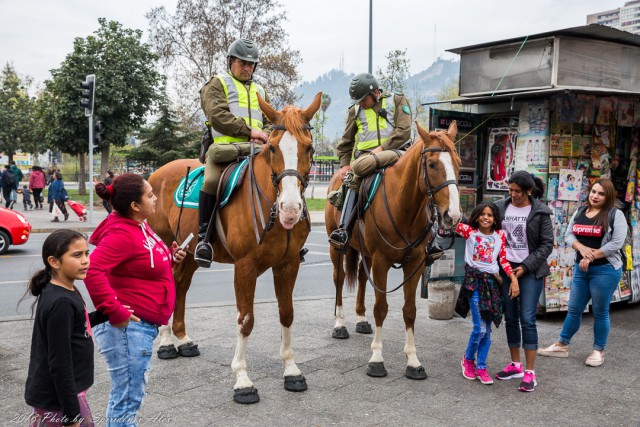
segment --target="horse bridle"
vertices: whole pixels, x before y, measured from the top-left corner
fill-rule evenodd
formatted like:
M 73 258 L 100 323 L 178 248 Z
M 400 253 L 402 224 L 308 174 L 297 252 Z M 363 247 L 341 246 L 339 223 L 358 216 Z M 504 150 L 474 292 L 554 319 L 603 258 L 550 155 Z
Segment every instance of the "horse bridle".
M 271 179 L 276 191 L 276 197 L 271 207 L 269 217 L 269 221 L 265 223 L 262 211 L 263 210 L 259 208 L 261 223 L 263 230 L 261 234 L 258 231 L 255 206 L 254 203 L 253 188 L 255 187 L 257 191 L 255 195 L 255 199 L 259 207 L 259 198 L 258 194 L 269 203 L 272 203 L 257 183 L 253 170 L 252 162 L 249 162 L 251 180 L 250 189 L 250 197 L 252 206 L 254 230 L 258 244 L 263 242 L 267 232 L 273 227 L 279 211 L 279 207 L 277 202 L 280 191 L 279 186 L 280 182 L 287 176 L 293 176 L 299 180 L 302 186 L 301 194 L 303 202 L 303 214 L 307 221 L 308 228 L 310 231 L 311 223 L 304 195 L 304 193 L 308 185 L 309 177 L 309 173 L 305 176 L 295 169 L 285 169 L 277 175 L 272 168 Z M 271 126 L 272 130 L 288 131 L 285 126 L 275 124 Z M 313 128 L 307 123 L 302 129 L 309 131 Z M 267 157 L 270 164 L 270 159 L 271 147 L 269 147 Z M 313 159 L 313 146 L 312 144 L 309 153 Z M 253 158 L 254 147 L 252 143 L 251 150 L 251 155 Z

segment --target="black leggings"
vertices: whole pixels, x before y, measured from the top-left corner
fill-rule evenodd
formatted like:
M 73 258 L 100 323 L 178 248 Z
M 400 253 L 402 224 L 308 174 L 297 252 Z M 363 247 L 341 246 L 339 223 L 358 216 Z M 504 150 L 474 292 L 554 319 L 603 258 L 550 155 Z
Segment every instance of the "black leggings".
M 41 195 L 43 190 L 42 188 L 33 188 L 32 191 L 33 197 L 34 195 L 35 206 L 36 208 L 41 207 L 42 207 L 41 199 Z

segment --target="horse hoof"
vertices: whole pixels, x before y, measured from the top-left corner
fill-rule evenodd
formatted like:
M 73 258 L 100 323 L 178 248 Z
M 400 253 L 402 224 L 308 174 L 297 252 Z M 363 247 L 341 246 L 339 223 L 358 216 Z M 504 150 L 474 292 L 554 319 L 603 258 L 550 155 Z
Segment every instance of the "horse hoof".
M 332 333 L 332 337 L 338 339 L 345 339 L 349 338 L 349 334 L 347 328 L 343 326 L 344 327 L 338 327 L 334 328 Z
M 427 379 L 427 375 L 425 370 L 423 366 L 421 365 L 417 367 L 415 367 L 407 366 L 405 374 L 406 377 L 413 380 L 422 380 Z
M 384 362 L 369 362 L 368 365 L 367 369 L 366 374 L 371 377 L 386 377 L 387 375 L 387 371 L 384 366 Z
M 373 333 L 373 331 L 370 323 L 366 321 L 361 321 L 363 322 L 358 322 L 356 325 L 356 332 L 358 333 L 365 334 L 369 334 Z
M 192 357 L 199 356 L 200 352 L 198 348 L 198 345 L 191 342 L 192 343 L 186 343 L 178 347 L 178 352 L 180 356 L 185 357 Z
M 170 345 L 160 346 L 157 351 L 157 355 L 159 359 L 161 359 L 165 360 L 177 358 L 180 355 L 173 344 Z
M 233 398 L 235 402 L 242 404 L 251 404 L 259 402 L 260 400 L 258 393 L 258 390 L 254 387 L 246 387 L 244 388 L 234 389 L 234 396 Z
M 307 390 L 307 385 L 305 377 L 302 375 L 298 375 L 294 376 L 284 376 L 284 388 L 289 391 L 296 392 L 301 392 Z

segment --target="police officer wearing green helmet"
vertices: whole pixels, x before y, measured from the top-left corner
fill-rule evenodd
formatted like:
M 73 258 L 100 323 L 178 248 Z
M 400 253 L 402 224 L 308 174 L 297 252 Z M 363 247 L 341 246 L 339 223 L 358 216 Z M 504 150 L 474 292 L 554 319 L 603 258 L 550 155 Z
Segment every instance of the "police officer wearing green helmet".
M 259 61 L 259 52 L 256 43 L 249 39 L 241 38 L 234 41 L 229 47 L 227 55 L 227 71 L 211 78 L 200 91 L 201 106 L 210 126 L 213 141 L 206 153 L 204 181 L 199 197 L 199 223 L 198 242 L 194 256 L 199 266 L 209 268 L 213 259 L 213 244 L 215 236 L 214 224 L 209 228 L 216 204 L 216 194 L 220 178 L 224 169 L 230 162 L 235 161 L 238 155 L 248 155 L 250 151 L 250 142 L 256 143 L 255 152 L 260 151 L 260 146 L 268 142 L 271 123 L 260 110 L 257 98 L 258 93 L 269 103 L 269 99 L 262 86 L 253 81 L 253 74 Z
M 406 144 L 410 139 L 412 116 L 407 99 L 401 94 L 388 93 L 379 87 L 377 80 L 372 74 L 362 73 L 353 78 L 349 87 L 349 93 L 354 104 L 349 109 L 344 134 L 337 148 L 341 167 L 339 172 L 343 180 L 349 171 L 353 171 L 353 179 L 349 186 L 342 209 L 339 228 L 331 233 L 329 241 L 339 252 L 345 252 L 355 221 L 355 209 L 357 202 L 357 194 L 362 178 L 372 173 L 376 170 L 395 163 L 402 153 L 401 148 L 406 148 Z

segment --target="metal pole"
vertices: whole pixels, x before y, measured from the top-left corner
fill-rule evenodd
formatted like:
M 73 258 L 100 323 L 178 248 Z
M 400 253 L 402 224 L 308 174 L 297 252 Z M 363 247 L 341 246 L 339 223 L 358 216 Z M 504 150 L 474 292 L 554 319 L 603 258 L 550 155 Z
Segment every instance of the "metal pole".
M 94 130 L 93 121 L 93 113 L 89 117 L 89 152 L 88 156 L 89 166 L 89 191 L 90 195 L 89 208 L 89 224 L 93 224 L 93 195 L 94 191 L 93 180 L 93 151 L 94 147 L 93 140 L 93 134 Z
M 372 1 L 374 0 L 370 0 L 369 26 L 369 52 L 368 71 L 371 75 L 372 73 Z

